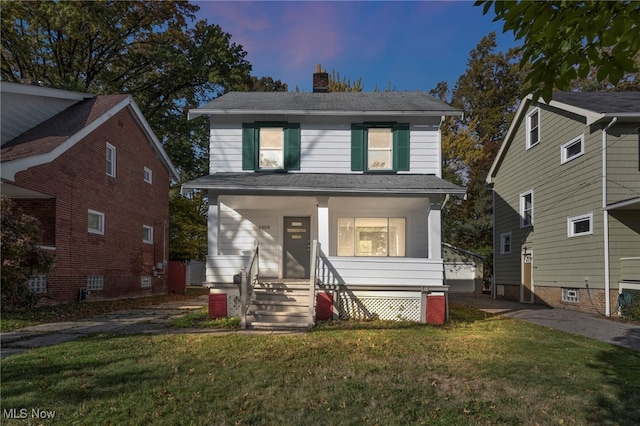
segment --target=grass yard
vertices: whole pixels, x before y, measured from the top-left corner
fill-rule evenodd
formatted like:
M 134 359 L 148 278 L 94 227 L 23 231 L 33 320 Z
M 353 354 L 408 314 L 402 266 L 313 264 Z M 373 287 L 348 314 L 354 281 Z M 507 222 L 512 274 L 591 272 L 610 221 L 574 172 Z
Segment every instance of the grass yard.
M 26 425 L 27 421 L 7 419 L 7 414 L 26 412 L 32 424 L 127 425 L 406 425 L 410 424 L 453 425 L 497 424 L 502 425 L 637 425 L 640 418 L 640 353 L 506 318 L 488 316 L 477 310 L 453 305 L 451 322 L 443 328 L 411 323 L 327 323 L 306 334 L 275 335 L 238 333 L 174 334 L 128 336 L 98 335 L 10 357 L 1 362 L 3 425 Z M 33 409 L 53 416 L 53 420 L 31 419 Z

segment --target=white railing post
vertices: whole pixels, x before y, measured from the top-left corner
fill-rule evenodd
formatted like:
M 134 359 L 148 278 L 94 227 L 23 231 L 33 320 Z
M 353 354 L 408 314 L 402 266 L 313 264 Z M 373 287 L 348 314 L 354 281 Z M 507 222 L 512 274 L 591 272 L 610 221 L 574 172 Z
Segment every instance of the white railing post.
M 247 273 L 243 265 L 240 275 L 241 278 L 240 283 L 240 329 L 246 329 L 247 302 L 248 300 L 247 296 L 248 290 L 248 286 Z
M 315 322 L 315 309 L 316 299 L 315 288 L 317 280 L 318 260 L 320 249 L 320 243 L 315 239 L 312 244 L 311 257 L 310 279 L 309 292 L 309 325 L 313 325 Z

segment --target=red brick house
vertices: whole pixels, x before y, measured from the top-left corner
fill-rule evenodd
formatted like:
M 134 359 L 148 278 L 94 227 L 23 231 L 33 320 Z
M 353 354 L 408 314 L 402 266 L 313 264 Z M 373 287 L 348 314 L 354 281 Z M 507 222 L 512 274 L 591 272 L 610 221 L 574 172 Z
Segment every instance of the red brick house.
M 27 213 L 39 218 L 43 231 L 43 249 L 53 251 L 56 269 L 47 276 L 33 277 L 29 284 L 32 290 L 42 294 L 44 303 L 72 302 L 87 297 L 91 300 L 141 296 L 167 292 L 168 231 L 169 211 L 168 203 L 170 179 L 178 179 L 177 172 L 132 97 L 128 95 L 112 95 L 98 96 L 30 85 L 1 82 L 1 194 L 13 200 Z

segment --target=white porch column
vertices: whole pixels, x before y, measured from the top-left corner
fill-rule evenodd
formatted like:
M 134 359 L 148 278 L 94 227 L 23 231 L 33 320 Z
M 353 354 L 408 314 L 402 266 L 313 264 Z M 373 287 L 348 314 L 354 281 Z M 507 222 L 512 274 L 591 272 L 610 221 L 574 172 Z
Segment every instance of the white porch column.
M 218 256 L 218 241 L 219 219 L 219 210 L 218 195 L 213 193 L 209 190 L 208 199 L 209 204 L 208 209 L 208 256 Z
M 431 203 L 428 215 L 428 259 L 442 259 L 441 236 L 441 203 Z
M 318 219 L 318 240 L 320 244 L 322 252 L 328 255 L 329 253 L 329 218 L 328 197 L 317 197 Z

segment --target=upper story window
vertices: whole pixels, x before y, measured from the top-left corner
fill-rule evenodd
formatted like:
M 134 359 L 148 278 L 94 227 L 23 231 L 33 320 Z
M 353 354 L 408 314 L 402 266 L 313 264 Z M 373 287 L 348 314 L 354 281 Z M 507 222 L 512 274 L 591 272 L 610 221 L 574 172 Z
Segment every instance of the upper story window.
M 242 170 L 300 170 L 300 125 L 295 123 L 258 123 L 243 123 L 242 160 Z
M 113 177 L 116 177 L 116 147 L 108 143 L 106 145 L 106 174 Z
M 584 137 L 585 136 L 581 135 L 577 137 L 566 143 L 561 146 L 561 163 L 565 163 L 571 160 L 580 156 L 584 153 Z
M 567 222 L 568 230 L 568 237 L 573 237 L 593 234 L 593 229 L 592 225 L 593 219 L 593 213 L 568 218 Z
M 527 227 L 533 225 L 533 191 L 531 190 L 520 195 L 520 224 L 521 228 Z
M 509 233 L 504 233 L 500 235 L 500 254 L 510 254 L 511 252 L 511 240 L 512 236 L 511 232 L 507 232 Z
M 93 234 L 97 234 L 104 235 L 105 231 L 105 214 L 101 212 L 89 209 L 88 212 L 88 232 Z
M 151 169 L 147 167 L 144 167 L 143 172 L 143 176 L 144 182 L 151 184 L 152 184 L 153 178 L 153 174 Z
M 540 110 L 536 107 L 532 112 L 527 115 L 526 124 L 527 135 L 526 136 L 526 148 L 528 149 L 539 143 L 540 139 Z
M 356 171 L 408 171 L 410 166 L 409 134 L 409 124 L 385 123 L 352 124 L 351 135 L 351 170 Z
M 153 244 L 153 226 L 143 225 L 143 242 L 149 244 Z
M 263 127 L 259 129 L 259 169 L 284 169 L 284 128 L 280 127 Z

